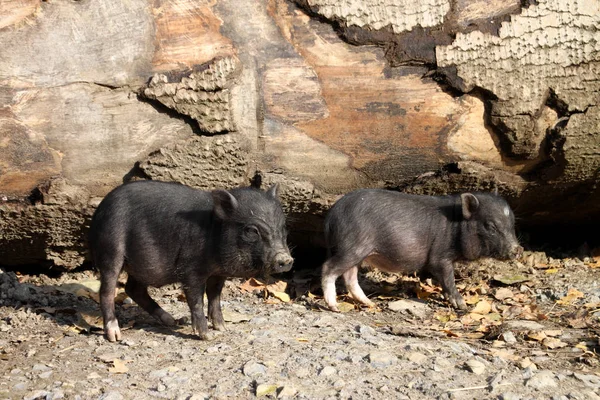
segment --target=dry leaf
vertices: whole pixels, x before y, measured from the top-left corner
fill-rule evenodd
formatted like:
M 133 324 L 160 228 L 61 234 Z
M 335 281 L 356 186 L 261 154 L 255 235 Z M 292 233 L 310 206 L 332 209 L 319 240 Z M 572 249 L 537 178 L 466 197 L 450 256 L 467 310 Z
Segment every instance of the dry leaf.
M 249 279 L 238 286 L 241 290 L 248 292 L 252 292 L 258 290 L 262 290 L 265 286 L 265 284 L 261 282 L 254 278 Z
M 512 274 L 514 275 L 495 275 L 493 279 L 506 285 L 511 285 L 528 281 L 530 280 L 530 276 L 526 275 Z
M 465 334 L 462 336 L 470 339 L 481 339 L 485 337 L 487 335 L 483 332 L 470 332 Z
M 113 366 L 108 368 L 108 372 L 116 374 L 128 373 L 128 368 L 126 365 L 126 361 L 125 361 L 118 359 L 114 359 L 113 361 L 112 359 Z
M 485 370 L 485 365 L 481 362 L 477 360 L 473 359 L 472 359 L 470 360 L 469 360 L 465 363 L 467 367 L 468 367 L 470 371 L 478 375 L 483 374 Z
M 267 285 L 266 286 L 267 291 L 271 293 L 280 292 L 285 292 L 285 291 L 287 287 L 287 282 L 283 281 L 277 281 L 277 282 Z
M 546 347 L 550 349 L 553 349 L 565 347 L 569 344 L 562 342 L 560 339 L 548 337 L 542 341 L 542 344 Z
M 456 333 L 448 329 L 443 329 L 442 332 L 443 332 L 449 337 L 459 337 L 462 336 L 458 333 Z
M 491 304 L 486 300 L 482 300 L 477 303 L 477 304 L 470 313 L 481 314 L 486 314 L 490 313 L 491 309 Z
M 556 268 L 549 268 L 551 269 L 546 269 L 545 272 L 547 274 L 554 274 L 558 272 L 560 270 Z
M 455 320 L 457 319 L 457 315 L 452 311 L 443 311 L 436 313 L 434 316 L 437 320 L 443 323 L 446 323 L 450 321 Z
M 530 331 L 527 335 L 528 338 L 537 341 L 542 341 L 547 338 L 546 334 L 543 332 Z
M 343 313 L 351 311 L 355 309 L 355 305 L 347 302 L 339 302 L 337 306 L 338 306 L 339 311 Z
M 296 338 L 296 339 L 298 342 L 307 343 L 309 342 L 309 339 L 307 338 Z
M 529 368 L 535 370 L 537 369 L 537 366 L 527 357 L 520 362 L 520 367 L 524 369 L 527 368 Z
M 558 329 L 556 330 L 544 330 L 543 332 L 546 336 L 550 337 L 554 337 L 562 335 L 562 330 L 558 330 Z
M 490 354 L 495 357 L 498 357 L 504 360 L 513 361 L 518 361 L 520 357 L 514 354 L 512 350 L 508 350 L 499 348 L 493 348 L 491 349 L 490 350 Z
M 290 302 L 290 297 L 287 293 L 283 292 L 270 292 L 273 296 L 280 300 L 284 302 Z
M 436 292 L 436 288 L 422 283 L 419 283 L 416 287 L 416 294 L 418 299 L 425 300 L 427 299 Z
M 566 296 L 556 301 L 557 304 L 565 305 L 569 305 L 576 301 L 578 299 L 583 297 L 584 295 L 583 293 L 574 288 L 570 288 Z
M 480 300 L 480 298 L 478 294 L 475 294 L 475 295 L 465 298 L 465 300 L 466 304 L 471 305 L 477 304 Z
M 494 296 L 496 299 L 501 301 L 510 298 L 512 298 L 514 295 L 511 289 L 507 288 L 501 288 L 497 290 Z

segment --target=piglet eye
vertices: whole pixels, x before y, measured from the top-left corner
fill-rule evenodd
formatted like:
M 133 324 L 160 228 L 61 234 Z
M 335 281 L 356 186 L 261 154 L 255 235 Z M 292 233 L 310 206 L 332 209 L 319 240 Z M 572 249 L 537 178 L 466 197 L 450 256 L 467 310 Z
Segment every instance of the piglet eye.
M 246 239 L 250 241 L 254 241 L 259 239 L 260 235 L 259 231 L 257 227 L 252 225 L 249 225 L 244 227 L 244 235 Z
M 493 222 L 486 221 L 484 225 L 487 231 L 495 232 L 497 229 Z

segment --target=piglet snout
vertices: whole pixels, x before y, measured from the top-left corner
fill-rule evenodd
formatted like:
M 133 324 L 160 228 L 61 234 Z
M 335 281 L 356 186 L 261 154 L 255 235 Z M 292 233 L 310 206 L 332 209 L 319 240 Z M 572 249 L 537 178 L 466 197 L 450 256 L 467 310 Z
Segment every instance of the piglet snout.
M 292 268 L 293 262 L 293 258 L 289 255 L 291 254 L 283 252 L 281 253 L 276 254 L 274 261 L 274 267 L 276 272 L 284 272 L 288 271 Z

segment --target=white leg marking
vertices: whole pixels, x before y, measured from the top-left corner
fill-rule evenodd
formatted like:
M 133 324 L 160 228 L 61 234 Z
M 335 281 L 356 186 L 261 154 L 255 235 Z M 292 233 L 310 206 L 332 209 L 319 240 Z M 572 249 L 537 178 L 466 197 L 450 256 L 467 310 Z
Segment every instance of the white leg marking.
M 361 303 L 366 305 L 370 307 L 375 307 L 375 304 L 369 299 L 367 297 L 359 285 L 357 276 L 358 274 L 358 266 L 354 266 L 354 267 L 344 273 L 343 275 L 346 287 L 353 298 Z

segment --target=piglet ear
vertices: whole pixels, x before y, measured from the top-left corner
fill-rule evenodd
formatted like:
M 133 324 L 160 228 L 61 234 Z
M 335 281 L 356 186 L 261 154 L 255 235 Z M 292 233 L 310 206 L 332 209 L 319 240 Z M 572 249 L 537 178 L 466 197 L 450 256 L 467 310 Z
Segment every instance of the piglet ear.
M 231 216 L 234 211 L 238 206 L 238 202 L 232 194 L 225 190 L 215 190 L 211 192 L 214 206 L 213 205 L 213 209 L 216 216 L 221 219 L 226 219 Z
M 462 209 L 463 217 L 467 220 L 471 218 L 474 213 L 478 210 L 479 206 L 479 200 L 473 194 L 469 193 L 461 193 Z
M 267 191 L 267 195 L 270 197 L 274 199 L 278 199 L 279 185 L 280 184 L 276 183 L 270 187 Z

